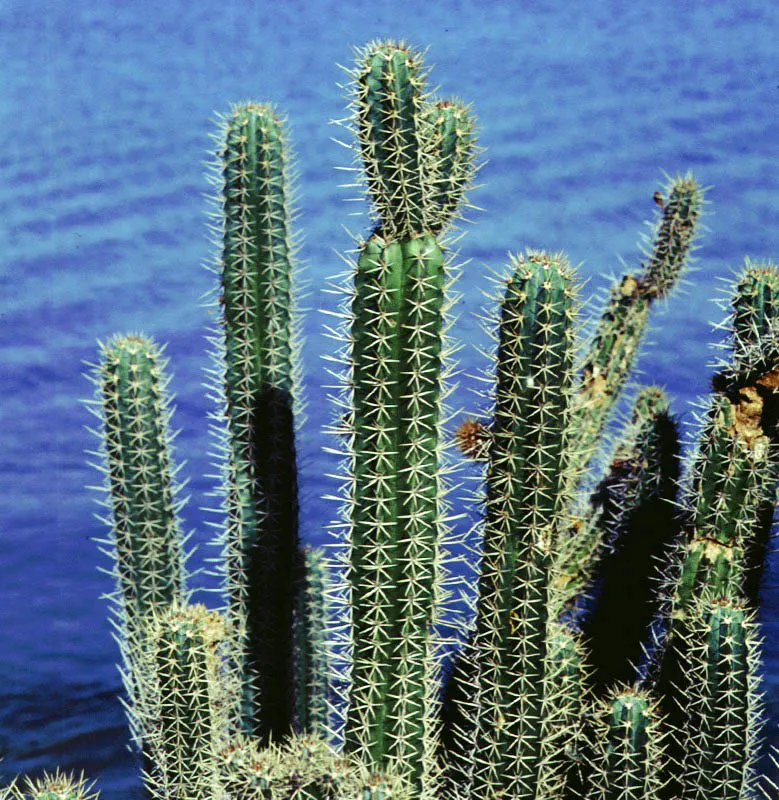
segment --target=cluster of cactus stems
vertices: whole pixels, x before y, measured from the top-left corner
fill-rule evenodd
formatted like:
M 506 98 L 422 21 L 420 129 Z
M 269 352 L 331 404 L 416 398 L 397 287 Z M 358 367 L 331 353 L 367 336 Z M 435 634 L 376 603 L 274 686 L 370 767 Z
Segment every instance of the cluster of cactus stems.
M 702 190 L 690 174 L 673 178 L 655 197 L 660 216 L 639 268 L 615 281 L 592 335 L 582 343 L 576 275 L 561 252 L 531 250 L 511 257 L 490 318 L 495 347 L 486 406 L 459 426 L 452 441 L 482 468 L 480 543 L 469 619 L 459 632 L 462 646 L 444 669 L 452 536 L 446 474 L 451 467 L 443 430 L 452 361 L 448 335 L 453 233 L 477 169 L 476 123 L 469 106 L 430 94 L 421 55 L 403 42 L 378 41 L 357 52 L 350 119 L 360 180 L 370 202 L 372 223 L 350 264 L 340 329 L 338 421 L 342 461 L 338 538 L 331 555 L 304 546 L 300 537 L 295 439 L 301 418 L 296 270 L 285 124 L 270 105 L 236 105 L 222 123 L 216 167 L 219 327 L 212 338 L 223 521 L 218 538 L 224 602 L 219 612 L 192 603 L 179 515 L 180 489 L 172 459 L 165 359 L 159 346 L 142 335 L 117 336 L 102 346 L 94 373 L 110 535 L 103 545 L 113 557 L 115 622 L 120 633 L 129 716 L 148 794 L 160 800 L 352 799 L 531 800 L 751 800 L 776 790 L 758 776 L 762 720 L 756 607 L 779 481 L 779 273 L 772 264 L 748 262 L 733 288 L 721 361 L 702 417 L 697 443 L 683 465 L 677 424 L 662 388 L 639 387 L 627 419 L 614 412 L 633 369 L 653 304 L 671 292 L 690 257 L 704 203 Z M 3 789 L 5 798 L 88 800 L 92 790 L 84 779 L 56 774 Z

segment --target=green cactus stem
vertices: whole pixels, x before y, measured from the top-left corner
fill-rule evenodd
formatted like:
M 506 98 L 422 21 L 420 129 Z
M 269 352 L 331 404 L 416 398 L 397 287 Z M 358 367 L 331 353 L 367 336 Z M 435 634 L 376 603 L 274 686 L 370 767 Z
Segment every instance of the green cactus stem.
M 145 643 L 146 629 L 152 616 L 182 599 L 184 592 L 184 545 L 178 513 L 182 503 L 176 499 L 177 490 L 168 425 L 171 415 L 167 390 L 166 362 L 159 347 L 145 336 L 116 336 L 100 348 L 100 360 L 92 376 L 98 392 L 96 411 L 102 423 L 103 453 L 111 531 L 109 539 L 103 542 L 112 560 L 117 589 L 111 597 L 118 624 L 123 680 L 128 697 L 127 710 L 134 744 L 148 760 L 148 747 L 138 722 L 147 712 L 142 686 L 142 669 L 137 659 Z
M 423 121 L 427 135 L 433 174 L 430 180 L 431 196 L 428 202 L 429 228 L 434 231 L 440 230 L 454 217 L 461 212 L 465 192 L 471 185 L 476 172 L 474 157 L 478 150 L 475 141 L 475 120 L 470 108 L 459 101 L 437 101 L 427 106 Z
M 662 576 L 660 565 L 666 562 L 678 533 L 674 503 L 680 470 L 678 429 L 670 411 L 667 396 L 658 387 L 646 387 L 635 399 L 632 422 L 615 451 L 608 476 L 600 485 L 595 499 L 604 509 L 600 524 L 607 547 L 598 567 L 599 584 L 584 623 L 584 632 L 589 644 L 593 686 L 600 692 L 618 683 L 629 684 L 635 681 L 651 622 L 661 610 L 658 589 Z
M 772 453 L 779 447 L 779 272 L 773 263 L 755 263 L 747 260 L 732 297 L 732 312 L 729 324 L 731 329 L 732 363 L 724 367 L 724 382 L 738 387 L 737 392 L 750 398 L 752 410 L 760 415 L 760 425 L 769 438 Z M 757 513 L 756 527 L 746 544 L 743 592 L 753 608 L 758 606 L 761 581 L 767 555 L 779 482 L 779 459 L 774 455 L 770 459 L 763 490 L 764 496 Z
M 389 244 L 376 235 L 364 247 L 357 266 L 353 311 L 354 476 L 349 577 L 352 588 L 353 664 L 349 715 L 347 721 L 347 745 L 377 764 L 396 761 L 420 777 L 428 754 L 431 721 L 427 704 L 431 675 L 430 627 L 436 594 L 436 573 L 440 530 L 439 417 L 444 273 L 442 252 L 431 235 Z
M 573 382 L 574 314 L 574 289 L 570 267 L 562 256 L 530 251 L 525 257 L 512 258 L 513 273 L 507 286 L 500 317 L 494 419 L 486 482 L 487 494 L 483 555 L 477 607 L 476 656 L 479 667 L 475 696 L 473 758 L 474 764 L 470 797 L 510 796 L 516 798 L 537 798 L 536 789 L 551 784 L 544 771 L 554 769 L 544 760 L 546 735 L 544 713 L 551 694 L 547 671 L 550 646 L 548 641 L 547 590 L 557 534 L 565 506 L 567 448 L 566 433 Z
M 756 788 L 760 699 L 758 688 L 758 659 L 755 623 L 742 604 L 726 600 L 697 603 L 686 632 L 691 674 L 688 693 L 677 698 L 685 722 L 677 732 L 683 743 L 684 754 L 681 798 L 688 800 L 735 800 L 756 796 Z
M 241 680 L 240 715 L 245 729 L 268 741 L 288 734 L 293 717 L 292 633 L 294 568 L 298 541 L 298 501 L 294 421 L 298 343 L 293 311 L 293 274 L 294 248 L 290 231 L 289 188 L 285 134 L 280 120 L 271 107 L 249 103 L 235 107 L 224 125 L 221 164 L 223 222 L 221 272 L 225 417 L 227 430 L 225 453 L 227 530 L 224 539 L 229 624 L 234 633 L 233 650 Z
M 151 766 L 144 778 L 151 797 L 161 800 L 212 800 L 217 787 L 216 754 L 220 740 L 226 735 L 226 680 L 222 672 L 220 646 L 226 634 L 221 616 L 200 605 L 188 606 L 174 605 L 154 622 L 149 634 L 150 644 L 145 653 L 145 715 L 140 721 L 145 740 L 149 742 Z
M 116 337 L 101 347 L 100 362 L 95 372 L 95 382 L 99 387 L 105 458 L 112 526 L 111 545 L 119 591 L 116 598 L 127 639 L 137 638 L 149 614 L 170 605 L 181 597 L 183 580 L 182 536 L 178 516 L 180 504 L 176 499 L 175 475 L 170 452 L 168 379 L 164 373 L 167 363 L 157 345 L 148 338 L 132 335 Z
M 421 55 L 403 43 L 375 41 L 357 53 L 358 65 L 352 76 L 357 89 L 353 102 L 356 120 L 356 130 L 369 193 L 384 236 L 388 239 L 399 239 L 429 230 L 430 202 L 428 196 L 431 191 L 427 152 L 425 148 L 422 109 L 427 99 L 425 92 L 425 77 Z
M 596 729 L 595 756 L 593 760 L 593 791 L 589 796 L 596 800 L 658 800 L 665 780 L 666 761 L 658 708 L 646 693 L 630 689 L 617 692 L 600 705 L 596 718 Z
M 650 307 L 657 299 L 665 297 L 677 282 L 692 249 L 703 202 L 703 192 L 691 174 L 674 178 L 656 197 L 662 205 L 662 216 L 655 228 L 654 239 L 642 272 L 636 275 L 627 274 L 612 286 L 609 299 L 583 361 L 581 386 L 575 401 L 573 418 L 574 437 L 577 447 L 575 477 L 581 477 L 594 452 L 601 433 L 634 364 L 647 323 Z
M 295 730 L 323 737 L 327 736 L 328 692 L 327 616 L 326 598 L 327 580 L 324 552 L 320 549 L 304 548 L 300 553 L 297 574 L 296 600 L 294 624 L 295 710 Z

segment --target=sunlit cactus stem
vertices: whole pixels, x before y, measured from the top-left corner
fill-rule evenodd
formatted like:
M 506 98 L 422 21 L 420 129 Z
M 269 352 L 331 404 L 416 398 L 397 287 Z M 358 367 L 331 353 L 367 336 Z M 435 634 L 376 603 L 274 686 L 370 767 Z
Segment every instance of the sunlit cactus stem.
M 472 712 L 476 724 L 470 757 L 475 764 L 468 795 L 475 798 L 501 796 L 536 798 L 548 790 L 555 767 L 546 757 L 549 731 L 544 714 L 553 688 L 548 681 L 551 653 L 547 604 L 550 572 L 565 501 L 568 407 L 573 389 L 574 289 L 571 270 L 563 256 L 532 252 L 514 260 L 500 316 L 494 417 L 486 480 L 487 493 L 482 566 L 479 587 L 475 652 L 478 669 Z
M 595 755 L 593 759 L 593 791 L 589 796 L 596 800 L 658 800 L 666 778 L 666 761 L 658 706 L 646 693 L 628 689 L 615 693 L 598 706 L 595 729 Z
M 430 678 L 430 631 L 435 593 L 440 491 L 438 473 L 442 309 L 444 279 L 442 251 L 430 235 L 388 245 L 376 235 L 368 242 L 360 258 L 355 279 L 353 343 L 354 377 L 354 503 L 352 513 L 350 583 L 353 588 L 353 681 L 346 742 L 357 750 L 370 741 L 369 752 L 378 764 L 389 757 L 421 773 L 430 723 L 426 693 Z
M 443 399 L 445 256 L 436 234 L 456 216 L 474 172 L 474 123 L 468 109 L 457 103 L 431 104 L 426 93 L 421 56 L 405 44 L 378 40 L 359 52 L 354 73 L 353 122 L 376 228 L 361 247 L 354 273 L 354 292 L 349 310 L 351 319 L 349 386 L 353 408 L 348 420 L 351 427 L 350 528 L 348 579 L 351 601 L 352 665 L 345 733 L 347 750 L 378 766 L 393 765 L 403 772 L 426 798 L 435 796 L 437 721 L 433 625 L 440 596 L 440 541 L 443 529 L 440 410 Z
M 104 446 L 111 512 L 113 553 L 119 588 L 118 601 L 127 639 L 134 639 L 140 635 L 145 619 L 150 613 L 164 608 L 180 598 L 183 580 L 182 536 L 178 517 L 179 505 L 175 497 L 174 477 L 167 426 L 170 414 L 167 390 L 168 379 L 164 374 L 166 363 L 158 346 L 148 338 L 133 335 L 114 338 L 101 348 L 101 358 L 95 377 L 99 387 L 102 410 Z
M 297 470 L 293 412 L 296 408 L 297 339 L 293 314 L 293 245 L 290 230 L 290 193 L 285 136 L 278 115 L 268 106 L 249 104 L 234 107 L 224 126 L 221 159 L 222 248 L 221 267 L 225 417 L 228 426 L 225 453 L 227 528 L 224 543 L 229 620 L 242 691 L 240 715 L 245 729 L 267 740 L 284 736 L 291 728 L 293 713 L 292 637 L 294 567 L 298 542 Z
M 216 754 L 219 743 L 226 734 L 225 684 L 218 650 L 226 632 L 220 616 L 200 605 L 190 606 L 172 606 L 155 621 L 149 632 L 150 644 L 145 654 L 144 694 L 149 700 L 141 724 L 150 747 L 151 766 L 145 777 L 148 790 L 155 800 L 212 800 L 217 790 Z
M 98 414 L 102 421 L 103 446 L 112 532 L 107 544 L 118 588 L 113 596 L 118 624 L 123 678 L 128 697 L 127 709 L 133 740 L 147 760 L 149 743 L 139 722 L 148 712 L 144 691 L 141 658 L 151 617 L 182 599 L 184 590 L 183 538 L 178 515 L 179 508 L 168 428 L 170 414 L 165 361 L 158 346 L 145 336 L 117 336 L 101 347 L 100 358 L 94 377 L 98 390 Z
M 756 787 L 760 701 L 758 690 L 758 658 L 755 623 L 742 604 L 727 600 L 713 601 L 697 602 L 685 630 L 691 675 L 688 693 L 676 697 L 684 722 L 676 733 L 683 741 L 684 761 L 681 796 L 686 800 L 736 800 L 757 796 Z

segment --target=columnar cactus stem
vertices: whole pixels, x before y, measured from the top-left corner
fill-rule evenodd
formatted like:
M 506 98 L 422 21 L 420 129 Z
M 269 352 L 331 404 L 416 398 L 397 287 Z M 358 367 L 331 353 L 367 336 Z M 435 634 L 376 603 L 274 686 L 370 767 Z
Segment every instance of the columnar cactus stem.
M 756 771 L 760 698 L 757 690 L 758 660 L 755 623 L 742 604 L 722 600 L 697 603 L 686 631 L 691 673 L 688 693 L 676 700 L 683 708 L 684 725 L 675 734 L 683 739 L 685 755 L 681 796 L 686 800 L 736 800 L 756 796 Z
M 167 426 L 170 416 L 164 358 L 154 341 L 140 336 L 121 336 L 101 347 L 101 360 L 94 379 L 99 386 L 108 484 L 112 517 L 112 540 L 119 591 L 117 598 L 127 639 L 135 639 L 140 633 L 146 617 L 180 599 L 183 580 L 182 542 Z
M 327 733 L 328 675 L 328 663 L 326 642 L 327 632 L 327 615 L 326 600 L 327 578 L 323 551 L 304 547 L 299 556 L 297 579 L 294 630 L 295 706 L 295 730 L 324 737 Z
M 612 286 L 609 300 L 583 361 L 581 386 L 575 401 L 573 415 L 576 449 L 574 477 L 580 477 L 592 457 L 598 440 L 636 359 L 640 342 L 646 328 L 650 306 L 655 300 L 665 297 L 677 281 L 692 248 L 703 203 L 703 192 L 689 173 L 674 180 L 664 189 L 667 199 L 656 193 L 663 206 L 662 217 L 656 227 L 653 244 L 642 273 L 635 275 L 627 274 Z
M 219 743 L 226 734 L 225 703 L 225 683 L 221 671 L 218 649 L 225 635 L 223 622 L 218 614 L 197 606 L 172 606 L 156 620 L 149 633 L 149 646 L 146 652 L 146 669 L 144 694 L 148 700 L 145 716 L 141 721 L 145 740 L 150 743 L 151 768 L 146 776 L 147 787 L 154 798 L 161 800 L 212 800 L 217 789 L 216 754 Z
M 225 125 L 221 158 L 222 178 L 223 245 L 221 275 L 224 339 L 224 391 L 228 436 L 226 447 L 226 481 L 227 529 L 224 542 L 226 569 L 227 616 L 234 635 L 233 650 L 242 684 L 241 715 L 244 728 L 268 740 L 288 734 L 293 717 L 292 650 L 293 582 L 298 535 L 297 473 L 294 423 L 297 341 L 292 315 L 292 251 L 285 138 L 279 117 L 267 106 L 249 104 L 235 107 Z
M 147 627 L 152 616 L 182 599 L 184 578 L 183 540 L 178 515 L 180 504 L 176 499 L 175 472 L 172 466 L 168 428 L 170 413 L 167 391 L 166 362 L 156 344 L 148 338 L 132 335 L 116 337 L 101 347 L 100 360 L 93 379 L 98 388 L 98 415 L 101 419 L 103 446 L 112 532 L 107 544 L 114 563 L 117 590 L 113 598 L 120 636 L 124 683 L 129 699 L 127 709 L 132 735 L 137 747 L 147 755 L 148 742 L 144 740 L 140 721 L 146 713 L 140 654 L 145 645 Z
M 531 252 L 524 258 L 512 259 L 513 273 L 507 287 L 500 321 L 495 409 L 487 476 L 487 498 L 483 556 L 478 599 L 475 649 L 479 672 L 473 711 L 476 727 L 471 757 L 475 763 L 470 797 L 537 798 L 537 789 L 547 790 L 551 782 L 543 772 L 553 767 L 545 760 L 547 729 L 544 714 L 553 690 L 548 680 L 551 654 L 548 640 L 547 591 L 556 540 L 564 514 L 567 452 L 566 434 L 573 381 L 573 288 L 571 271 L 563 257 Z
M 644 692 L 627 689 L 617 693 L 600 705 L 596 719 L 596 736 L 593 778 L 594 800 L 658 800 L 665 778 L 665 758 L 663 748 L 663 735 L 661 731 L 657 706 Z
M 349 308 L 351 369 L 348 379 L 352 410 L 348 416 L 351 469 L 348 513 L 350 532 L 347 578 L 349 583 L 352 664 L 345 732 L 347 750 L 378 766 L 389 765 L 405 773 L 425 797 L 435 796 L 437 728 L 435 610 L 442 598 L 441 537 L 445 529 L 441 461 L 440 406 L 443 399 L 445 255 L 435 236 L 454 217 L 474 170 L 473 122 L 469 110 L 458 103 L 428 104 L 421 57 L 406 45 L 377 41 L 359 53 L 353 120 L 376 227 L 361 249 L 354 273 L 354 291 Z
M 425 751 L 423 742 L 431 722 L 425 718 L 425 687 L 430 679 L 429 631 L 435 594 L 440 490 L 437 474 L 441 349 L 441 314 L 444 282 L 443 255 L 430 235 L 388 244 L 375 235 L 363 250 L 358 267 L 353 308 L 355 502 L 352 517 L 350 584 L 353 588 L 352 604 L 354 673 L 348 729 L 350 747 L 360 749 L 368 741 L 371 755 L 379 764 L 385 758 L 421 765 Z

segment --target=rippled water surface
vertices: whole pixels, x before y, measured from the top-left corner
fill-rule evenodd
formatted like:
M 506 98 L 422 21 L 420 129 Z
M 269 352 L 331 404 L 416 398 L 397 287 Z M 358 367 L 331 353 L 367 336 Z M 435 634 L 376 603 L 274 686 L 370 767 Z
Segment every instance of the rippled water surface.
M 409 4 L 289 0 L 284 3 L 188 0 L 66 3 L 40 0 L 0 0 L 0 44 L 4 55 L 0 96 L 0 260 L 3 290 L 0 317 L 0 653 L 0 767 L 6 774 L 60 767 L 84 769 L 98 780 L 106 799 L 140 796 L 118 697 L 117 653 L 101 596 L 112 588 L 95 538 L 106 533 L 87 485 L 99 482 L 84 453 L 95 445 L 82 399 L 91 395 L 83 363 L 94 358 L 95 342 L 117 331 L 144 331 L 167 343 L 177 402 L 178 449 L 192 498 L 184 515 L 194 543 L 205 546 L 210 466 L 203 381 L 208 310 L 200 303 L 213 278 L 202 266 L 215 252 L 207 236 L 204 163 L 211 159 L 214 114 L 247 97 L 274 102 L 287 114 L 297 156 L 299 225 L 308 281 L 305 368 L 309 415 L 302 437 L 306 538 L 319 542 L 335 509 L 320 496 L 331 489 L 321 426 L 327 420 L 324 315 L 337 301 L 321 289 L 343 266 L 339 256 L 366 225 L 349 203 L 348 152 L 332 141 L 349 135 L 328 122 L 345 116 L 340 64 L 350 64 L 352 47 L 378 36 L 403 37 L 428 51 L 441 92 L 471 100 L 481 122 L 485 161 L 460 253 L 464 265 L 454 338 L 468 343 L 459 355 L 462 378 L 455 406 L 473 406 L 471 375 L 486 366 L 473 345 L 485 342 L 473 315 L 483 303 L 490 269 L 501 270 L 507 252 L 530 246 L 565 250 L 587 279 L 586 295 L 597 295 L 615 271 L 638 260 L 638 236 L 655 210 L 651 197 L 665 173 L 690 170 L 710 189 L 707 224 L 690 284 L 658 314 L 640 366 L 675 395 L 675 410 L 692 426 L 691 402 L 708 388 L 712 320 L 722 316 L 712 302 L 744 257 L 776 258 L 779 202 L 777 119 L 777 6 L 766 2 L 563 3 L 432 1 L 410 14 Z M 766 666 L 771 737 L 779 721 L 778 564 L 774 558 L 765 589 Z

